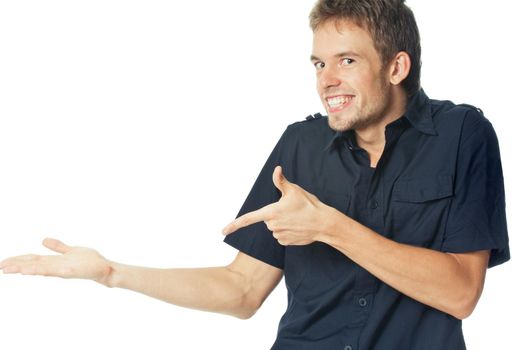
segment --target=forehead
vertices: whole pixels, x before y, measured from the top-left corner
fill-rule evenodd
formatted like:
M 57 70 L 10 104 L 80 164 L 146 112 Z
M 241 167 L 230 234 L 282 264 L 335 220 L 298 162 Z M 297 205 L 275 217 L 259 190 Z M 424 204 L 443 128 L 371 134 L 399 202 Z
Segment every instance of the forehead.
M 333 56 L 341 52 L 354 52 L 359 55 L 370 56 L 378 56 L 370 32 L 350 20 L 328 20 L 319 26 L 313 33 L 313 55 L 320 58 L 329 56 Z

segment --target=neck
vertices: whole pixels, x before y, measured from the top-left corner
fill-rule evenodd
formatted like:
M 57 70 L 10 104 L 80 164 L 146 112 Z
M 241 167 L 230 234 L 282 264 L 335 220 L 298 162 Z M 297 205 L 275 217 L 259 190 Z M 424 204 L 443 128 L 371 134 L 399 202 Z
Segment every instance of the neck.
M 370 157 L 371 166 L 375 168 L 383 152 L 386 143 L 385 134 L 385 130 L 386 126 L 401 117 L 405 111 L 407 103 L 407 95 L 401 88 L 395 89 L 395 90 L 391 100 L 385 113 L 385 117 L 381 119 L 376 123 L 369 125 L 364 128 L 355 130 L 357 144 L 362 148 L 367 151 Z

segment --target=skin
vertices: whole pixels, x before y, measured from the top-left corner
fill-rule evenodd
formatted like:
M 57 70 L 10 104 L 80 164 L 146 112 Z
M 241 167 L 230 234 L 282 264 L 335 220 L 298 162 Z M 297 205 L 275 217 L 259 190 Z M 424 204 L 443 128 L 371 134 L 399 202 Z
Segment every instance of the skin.
M 317 197 L 289 181 L 283 176 L 281 167 L 277 167 L 273 174 L 273 182 L 283 195 L 279 201 L 238 218 L 224 228 L 223 233 L 229 234 L 244 226 L 263 221 L 281 245 L 305 245 L 317 241 L 327 243 L 340 251 L 387 284 L 412 298 L 460 319 L 467 318 L 474 309 L 482 291 L 489 257 L 488 250 L 461 254 L 451 254 L 401 244 L 388 239 L 319 201 Z M 5 259 L 0 265 L 4 273 L 11 273 L 91 279 L 106 286 L 130 289 L 180 306 L 227 314 L 242 318 L 252 316 L 282 278 L 282 271 L 240 252 L 231 264 L 223 267 L 192 269 L 156 269 L 125 265 L 110 261 L 93 249 L 69 246 L 57 240 L 47 238 L 42 244 L 60 254 L 51 256 L 27 255 Z M 336 23 L 329 21 L 314 32 L 312 60 L 317 70 L 317 89 L 328 114 L 330 126 L 336 130 L 356 129 L 357 143 L 370 154 L 371 166 L 375 167 L 382 154 L 385 142 L 384 135 L 385 126 L 403 114 L 407 103 L 407 96 L 400 84 L 407 76 L 411 65 L 410 59 L 405 52 L 398 52 L 387 65 L 383 66 L 369 33 L 351 22 Z M 327 98 L 335 96 L 348 96 L 347 104 L 336 108 L 329 106 Z
M 160 269 L 126 265 L 110 261 L 91 248 L 69 246 L 58 240 L 48 238 L 43 241 L 43 245 L 60 255 L 25 255 L 9 258 L 0 263 L 0 269 L 7 274 L 13 273 L 71 278 L 89 279 L 109 287 L 118 287 L 135 291 L 179 306 L 231 315 L 243 319 L 251 317 L 278 283 L 283 275 L 281 270 L 261 262 L 243 253 L 239 253 L 231 264 L 221 267 L 186 269 Z

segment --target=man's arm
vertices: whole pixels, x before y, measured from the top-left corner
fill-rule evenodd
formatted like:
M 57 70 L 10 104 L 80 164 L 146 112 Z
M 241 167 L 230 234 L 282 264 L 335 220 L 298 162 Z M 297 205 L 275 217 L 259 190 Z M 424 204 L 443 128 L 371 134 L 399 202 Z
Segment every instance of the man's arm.
M 48 248 L 61 254 L 48 256 L 28 255 L 10 258 L 0 263 L 0 268 L 5 273 L 19 273 L 29 275 L 55 276 L 57 277 L 90 279 L 109 287 L 117 287 L 132 290 L 179 306 L 207 311 L 227 314 L 244 319 L 251 317 L 282 278 L 282 270 L 264 263 L 240 252 L 230 265 L 223 267 L 184 269 L 161 269 L 130 266 L 109 261 L 93 249 L 78 247 L 71 247 L 57 240 L 47 238 L 43 244 Z
M 295 184 L 290 183 L 283 175 L 280 166 L 273 172 L 273 182 L 282 194 L 280 201 L 241 216 L 225 227 L 224 234 L 229 234 L 240 228 L 263 220 L 281 245 L 305 245 L 317 241 L 326 243 L 341 251 L 352 260 L 395 289 L 422 303 L 440 310 L 460 319 L 468 317 L 473 310 L 482 292 L 489 255 L 489 251 L 484 251 L 462 254 L 451 254 L 398 243 L 384 237 L 318 200 L 318 198 Z
M 447 313 L 459 319 L 464 319 L 472 313 L 482 293 L 489 256 L 489 250 L 458 254 L 446 253 L 424 248 L 398 243 L 386 238 L 335 210 L 331 210 L 332 214 L 328 218 L 329 226 L 325 233 L 320 236 L 319 240 L 336 248 L 365 269 L 384 282 L 402 293 L 425 304 Z

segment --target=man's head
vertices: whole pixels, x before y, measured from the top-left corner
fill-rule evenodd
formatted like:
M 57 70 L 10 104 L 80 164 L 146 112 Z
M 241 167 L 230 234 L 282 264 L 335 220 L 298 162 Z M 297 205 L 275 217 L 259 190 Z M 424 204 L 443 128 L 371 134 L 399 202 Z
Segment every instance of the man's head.
M 404 0 L 319 0 L 310 14 L 310 24 L 314 34 L 313 53 L 313 62 L 317 68 L 318 90 L 330 117 L 330 123 L 335 130 L 357 129 L 368 125 L 386 116 L 393 104 L 393 87 L 398 87 L 407 97 L 416 93 L 420 88 L 420 42 L 418 29 L 412 11 L 404 4 Z M 346 109 L 348 114 L 354 114 L 346 117 Z

